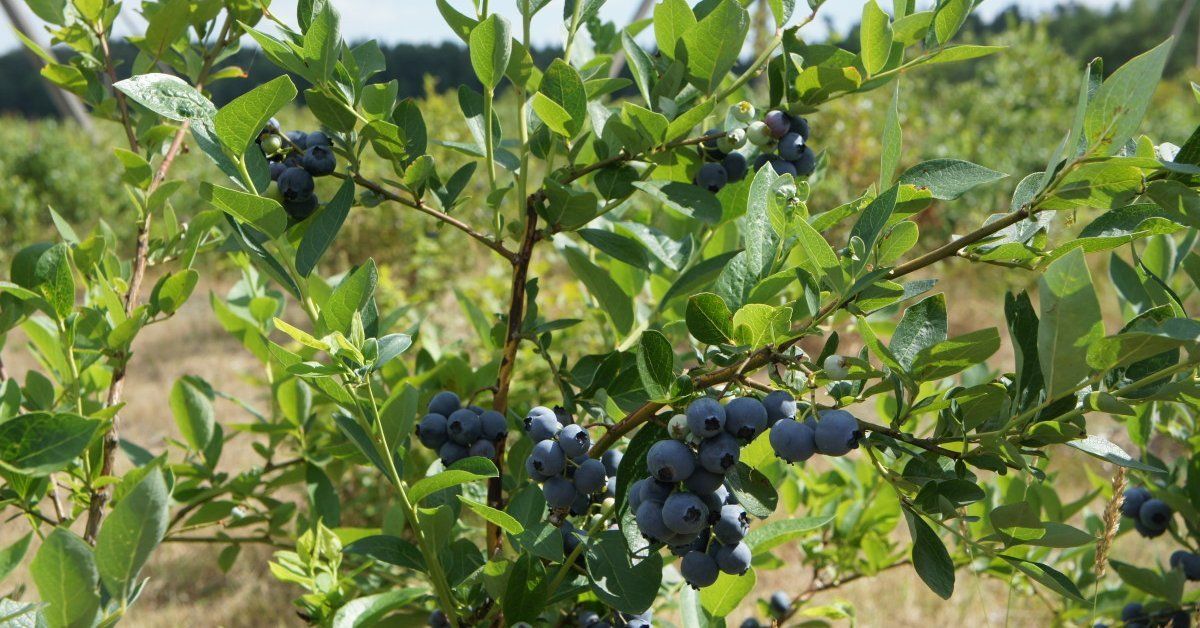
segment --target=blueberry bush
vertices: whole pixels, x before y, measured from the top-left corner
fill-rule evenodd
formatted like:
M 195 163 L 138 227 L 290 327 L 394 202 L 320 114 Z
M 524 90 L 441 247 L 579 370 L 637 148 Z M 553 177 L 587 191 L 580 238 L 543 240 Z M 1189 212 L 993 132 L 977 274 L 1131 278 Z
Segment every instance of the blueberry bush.
M 775 27 L 753 57 L 743 57 L 751 20 L 746 1 L 661 0 L 651 18 L 621 28 L 598 17 L 603 0 L 566 0 L 562 56 L 539 66 L 530 54 L 531 20 L 550 0 L 516 0 L 522 23 L 511 24 L 482 1 L 433 4 L 470 52 L 477 83 L 458 87 L 459 118 L 427 120 L 418 101 L 397 98 L 397 83 L 372 81 L 384 62 L 375 42 L 344 43 L 335 1 L 303 0 L 292 21 L 254 0 L 143 1 L 137 60 L 120 81 L 108 46 L 123 5 L 106 0 L 28 1 L 71 55 L 43 72 L 124 131 L 113 161 L 137 235 L 126 243 L 104 224 L 83 235 L 55 212 L 56 241 L 29 244 L 13 255 L 0 290 L 0 329 L 39 365 L 19 380 L 0 367 L 0 497 L 8 525 L 30 528 L 0 551 L 0 578 L 26 562 L 37 595 L 16 589 L 0 600 L 0 624 L 107 627 L 121 620 L 152 581 L 142 571 L 160 543 L 214 543 L 226 570 L 249 543 L 275 547 L 270 575 L 295 587 L 297 616 L 317 625 L 722 625 L 753 605 L 742 626 L 839 620 L 853 609 L 812 603 L 815 595 L 890 569 L 910 570 L 938 596 L 951 599 L 961 578 L 997 578 L 1068 623 L 1188 626 L 1200 597 L 1200 470 L 1197 414 L 1200 325 L 1190 314 L 1200 280 L 1200 128 L 1180 147 L 1138 134 L 1170 51 L 1168 41 L 1107 74 L 1100 59 L 1084 68 L 1073 118 L 1061 120 L 1061 141 L 1038 172 L 1016 174 L 1011 203 L 947 242 L 922 243 L 917 219 L 1010 176 L 964 160 L 942 157 L 899 170 L 904 147 L 899 113 L 907 75 L 999 54 L 999 47 L 953 42 L 974 2 L 946 0 L 919 12 L 912 0 L 864 3 L 858 50 L 805 42 L 802 29 L 819 16 L 822 1 L 766 0 Z M 377 207 L 420 214 L 486 249 L 510 279 L 506 307 L 496 314 L 468 304 L 469 322 L 486 351 L 455 353 L 380 297 L 380 270 L 371 259 L 343 268 L 321 260 L 353 213 Z M 213 382 L 186 375 L 162 393 L 179 435 L 155 452 L 121 416 L 136 338 L 149 325 L 170 325 L 214 259 L 231 260 L 240 280 L 208 299 L 214 318 L 262 365 L 262 398 L 238 399 Z M 878 181 L 831 207 L 810 207 L 810 189 L 840 156 L 821 150 L 827 103 L 885 89 Z M 942 276 L 978 265 L 1002 266 L 1032 287 L 995 297 L 995 318 L 951 336 Z M 217 109 L 204 90 L 243 73 L 226 61 L 247 38 L 284 73 Z M 787 544 L 801 550 L 808 582 L 770 594 L 756 593 L 757 574 L 788 566 L 774 551 Z M 1095 459 L 1091 491 L 1060 497 L 1055 478 L 1085 455 Z M 297 77 L 319 129 L 284 129 L 274 117 L 298 96 Z M 172 177 L 172 166 L 186 147 L 208 157 L 212 182 Z M 220 464 L 229 444 L 251 447 L 262 463 L 242 470 Z M 546 293 L 587 294 L 570 312 L 544 307 Z M 533 260 L 548 259 L 570 277 L 533 276 Z M 196 196 L 205 209 L 180 217 L 171 199 Z M 1128 551 L 1117 539 L 1135 530 L 1153 551 Z M 1100 436 L 1105 420 L 1122 427 L 1124 446 Z M 468 129 L 468 141 L 438 139 L 447 125 Z M 449 169 L 435 157 L 448 151 L 463 165 Z M 616 58 L 625 59 L 629 78 L 610 73 Z M 374 487 L 356 499 L 347 485 Z

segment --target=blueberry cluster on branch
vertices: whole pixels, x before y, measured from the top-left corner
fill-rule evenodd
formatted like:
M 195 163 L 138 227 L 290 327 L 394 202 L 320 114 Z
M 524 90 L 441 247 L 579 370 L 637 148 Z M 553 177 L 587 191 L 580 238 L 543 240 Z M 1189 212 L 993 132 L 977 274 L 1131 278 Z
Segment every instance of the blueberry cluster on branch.
M 278 121 L 273 118 L 260 133 L 256 141 L 268 161 L 271 178 L 275 183 L 284 210 L 294 219 L 298 221 L 306 219 L 314 213 L 320 203 L 315 192 L 315 177 L 328 176 L 335 171 L 337 163 L 330 138 L 322 131 L 307 132 L 295 130 L 281 133 Z
M 547 503 L 552 509 L 568 509 L 573 516 L 585 514 L 594 500 L 612 496 L 615 488 L 615 474 L 618 458 L 611 456 L 607 460 L 590 458 L 588 452 L 592 445 L 591 436 L 585 428 L 572 422 L 568 414 L 560 414 L 549 408 L 538 406 L 530 411 L 524 422 L 525 430 L 535 445 L 526 461 L 526 471 L 532 479 L 540 483 Z
M 448 467 L 458 461 L 473 456 L 495 459 L 498 446 L 507 436 L 508 423 L 501 413 L 476 406 L 463 407 L 458 395 L 450 391 L 443 391 L 436 394 L 428 404 L 427 413 L 418 423 L 415 429 L 418 440 L 427 447 L 437 452 L 444 466 Z
M 807 119 L 774 109 L 760 119 L 756 119 L 756 110 L 750 102 L 743 101 L 730 108 L 725 131 L 710 128 L 704 135 L 712 137 L 700 144 L 700 153 L 704 161 L 695 175 L 694 184 L 715 193 L 725 186 L 742 180 L 751 170 L 748 154 L 753 154 L 752 146 L 761 151 L 754 159 L 752 170 L 756 171 L 768 164 L 779 174 L 789 174 L 793 176 L 809 176 L 815 172 L 817 163 L 816 154 L 807 143 L 810 135 L 810 127 Z

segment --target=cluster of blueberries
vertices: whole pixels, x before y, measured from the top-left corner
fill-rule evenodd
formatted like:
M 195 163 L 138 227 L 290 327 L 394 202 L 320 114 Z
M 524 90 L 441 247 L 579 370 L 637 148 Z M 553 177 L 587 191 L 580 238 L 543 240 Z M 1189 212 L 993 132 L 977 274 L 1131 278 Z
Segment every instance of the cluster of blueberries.
M 501 413 L 476 406 L 463 407 L 459 397 L 451 391 L 443 391 L 436 394 L 428 404 L 428 413 L 418 423 L 415 429 L 418 440 L 427 447 L 438 452 L 444 466 L 448 467 L 458 461 L 474 455 L 495 460 L 498 445 L 507 435 L 507 422 Z
M 573 422 L 565 412 L 560 414 L 549 408 L 539 406 L 531 409 L 524 422 L 525 430 L 535 445 L 526 461 L 526 470 L 530 477 L 541 484 L 547 504 L 553 509 L 569 509 L 572 515 L 584 515 L 595 498 L 603 499 L 615 494 L 616 469 L 620 461 L 620 454 L 608 452 L 600 459 L 589 458 L 588 453 L 592 446 L 591 436 L 585 428 Z
M 792 613 L 792 599 L 785 591 L 775 591 L 768 600 L 768 607 L 771 615 L 774 619 L 770 621 L 763 622 L 754 617 L 747 618 L 740 624 L 740 628 L 766 628 L 774 624 L 772 622 L 781 621 Z
M 314 178 L 332 174 L 336 168 L 336 161 L 330 138 L 321 131 L 306 133 L 302 131 L 289 131 L 281 134 L 278 120 L 272 119 L 260 133 L 256 141 L 268 160 L 271 178 L 276 184 L 283 208 L 294 220 L 304 220 L 316 210 L 319 202 L 316 196 Z
M 1131 518 L 1138 533 L 1147 538 L 1155 538 L 1165 533 L 1169 528 L 1174 512 L 1168 504 L 1154 497 L 1147 488 L 1138 486 L 1127 489 L 1124 493 L 1121 511 L 1124 516 Z M 1172 609 L 1152 612 L 1138 602 L 1131 602 L 1123 608 L 1121 618 L 1127 628 L 1148 628 L 1152 626 L 1170 626 L 1174 628 L 1186 628 L 1190 626 L 1190 615 L 1186 610 Z M 1189 581 L 1200 580 L 1200 554 L 1184 550 L 1178 550 L 1169 557 L 1170 568 L 1181 570 Z
M 728 184 L 741 181 L 751 168 L 746 155 L 742 150 L 748 143 L 762 151 L 754 160 L 752 168 L 756 171 L 768 163 L 779 174 L 790 174 L 794 176 L 809 176 L 816 169 L 816 155 L 807 142 L 810 132 L 809 122 L 804 118 L 778 110 L 771 110 L 760 120 L 756 120 L 756 110 L 750 102 L 743 101 L 731 107 L 730 118 L 737 123 L 720 137 L 707 139 L 701 144 L 700 151 L 705 160 L 697 172 L 694 184 L 715 193 Z M 709 136 L 720 135 L 721 129 L 710 129 L 704 135 Z
M 1121 506 L 1122 515 L 1133 519 L 1135 528 L 1141 535 L 1147 538 L 1156 538 L 1167 531 L 1174 513 L 1170 506 L 1160 499 L 1153 498 L 1149 490 L 1144 487 L 1131 487 L 1124 492 L 1124 500 Z
M 1178 609 L 1159 611 L 1154 611 L 1145 607 L 1141 603 L 1134 602 L 1128 604 L 1123 608 L 1121 617 L 1124 628 L 1147 628 L 1158 627 L 1181 628 L 1191 628 L 1191 614 L 1188 610 Z M 1108 628 L 1103 624 L 1096 624 L 1096 628 Z
M 627 628 L 652 628 L 652 612 L 648 610 L 640 614 L 635 615 L 621 612 L 613 614 L 616 624 L 603 619 L 599 613 L 591 610 L 583 610 L 576 614 L 576 625 L 580 628 L 611 628 L 615 626 Z

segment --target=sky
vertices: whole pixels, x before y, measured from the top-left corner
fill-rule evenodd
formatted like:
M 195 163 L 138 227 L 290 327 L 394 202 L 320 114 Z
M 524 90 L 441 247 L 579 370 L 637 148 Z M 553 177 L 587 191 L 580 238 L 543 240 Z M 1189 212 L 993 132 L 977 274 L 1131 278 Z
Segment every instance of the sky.
M 433 0 L 332 0 L 340 12 L 344 37 L 351 42 L 374 37 L 385 43 L 434 43 L 456 39 L 442 20 Z M 532 35 L 536 45 L 553 44 L 562 41 L 562 0 L 554 0 L 533 20 Z M 831 19 L 837 29 L 844 29 L 856 22 L 861 14 L 863 0 L 827 0 L 820 12 L 821 17 Z M 1044 10 L 1064 0 L 984 0 L 978 10 L 983 17 L 990 17 L 1014 4 L 1033 11 Z M 608 0 L 601 10 L 601 16 L 620 25 L 627 23 L 640 0 Z M 515 0 L 491 0 L 491 9 L 520 24 Z M 271 7 L 276 16 L 294 18 L 297 0 L 273 0 Z M 10 28 L 0 28 L 0 50 L 9 50 L 18 44 Z M 118 34 L 125 34 L 142 21 L 136 17 L 122 20 L 116 29 Z M 1078 3 L 1099 7 L 1110 6 L 1124 0 L 1072 0 Z M 471 0 L 449 0 L 453 5 L 469 15 L 473 11 Z M 807 27 L 813 36 L 824 34 L 825 27 L 820 19 Z M 807 8 L 805 0 L 797 0 L 797 15 Z M 918 8 L 932 5 L 934 0 L 918 0 Z M 891 2 L 880 2 L 883 6 L 890 7 Z M 23 9 L 25 3 L 14 3 Z

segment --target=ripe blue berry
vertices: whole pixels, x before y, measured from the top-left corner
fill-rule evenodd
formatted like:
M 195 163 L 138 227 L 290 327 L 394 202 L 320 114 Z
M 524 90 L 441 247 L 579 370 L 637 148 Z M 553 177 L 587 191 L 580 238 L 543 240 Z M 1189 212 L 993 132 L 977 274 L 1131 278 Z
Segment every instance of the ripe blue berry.
M 583 428 L 575 423 L 564 427 L 558 434 L 558 440 L 567 456 L 573 458 L 586 454 L 591 447 L 592 443 L 589 433 Z
M 814 436 L 817 451 L 825 455 L 834 456 L 842 456 L 858 446 L 858 440 L 863 436 L 855 417 L 845 410 L 825 410 L 820 412 Z
M 755 618 L 751 617 L 744 620 L 739 626 L 739 628 L 764 628 L 763 624 L 762 624 Z
M 715 436 L 724 430 L 727 418 L 726 408 L 713 398 L 707 397 L 701 397 L 690 403 L 686 410 L 686 415 L 688 427 L 692 433 L 702 438 Z
M 508 426 L 505 417 L 500 413 L 493 410 L 480 412 L 481 436 L 489 441 L 498 442 L 506 438 Z
M 1144 487 L 1137 486 L 1127 489 L 1124 493 L 1124 500 L 1120 509 L 1122 514 L 1128 517 L 1135 518 L 1137 517 L 1142 505 L 1147 501 L 1152 498 L 1151 492 Z
M 674 534 L 666 525 L 663 520 L 663 506 L 661 502 L 643 501 L 635 513 L 636 524 L 643 535 L 653 540 L 663 540 Z
M 329 147 L 333 145 L 329 137 L 322 131 L 315 131 L 306 135 L 306 148 L 310 148 L 314 146 L 320 146 Z
M 287 166 L 281 162 L 269 162 L 269 168 L 270 176 L 272 181 L 278 181 L 279 178 L 287 168 Z
M 601 490 L 605 487 L 607 480 L 605 469 L 601 461 L 594 459 L 587 459 L 575 470 L 574 477 L 574 483 L 577 490 L 584 495 L 595 493 Z
M 469 451 L 467 447 L 453 441 L 447 441 L 438 450 L 439 456 L 444 466 L 448 467 L 459 461 L 469 457 Z
M 716 193 L 728 183 L 728 174 L 720 163 L 710 162 L 701 165 L 696 176 L 696 185 L 711 192 Z
M 328 146 L 314 145 L 307 148 L 301 162 L 303 168 L 315 177 L 320 176 L 326 176 L 333 173 L 336 168 L 336 159 L 333 152 Z
M 315 212 L 318 207 L 319 202 L 315 195 L 310 195 L 304 198 L 293 200 L 283 200 L 281 204 L 286 213 L 294 220 L 299 221 L 305 220 Z
M 748 165 L 747 160 L 744 154 L 737 152 L 729 152 L 722 161 L 722 165 L 727 175 L 728 182 L 732 183 L 740 181 L 745 178 L 748 171 Z
M 800 159 L 805 147 L 804 138 L 797 133 L 790 132 L 780 140 L 778 151 L 780 156 L 784 159 L 790 161 L 794 161 Z
M 699 446 L 699 459 L 701 467 L 713 473 L 725 474 L 734 468 L 740 458 L 740 444 L 736 438 L 726 432 L 705 440 Z
M 1173 511 L 1170 506 L 1161 500 L 1157 499 L 1149 499 L 1141 507 L 1139 511 L 1139 520 L 1145 527 L 1151 530 L 1166 530 L 1169 526 Z
M 798 422 L 793 419 L 786 419 L 778 422 L 771 428 L 769 438 L 772 448 L 778 457 L 790 463 L 799 462 L 809 459 L 815 452 L 815 435 L 813 429 L 806 424 Z
M 431 612 L 427 620 L 426 624 L 433 628 L 449 628 L 451 625 L 447 617 L 443 611 L 439 609 L 436 609 Z
M 777 175 L 789 175 L 796 176 L 798 173 L 796 166 L 792 163 L 776 156 L 772 156 L 769 160 L 769 163 Z
M 457 410 L 461 408 L 461 402 L 458 396 L 454 393 L 450 391 L 443 391 L 436 394 L 430 401 L 428 405 L 428 412 L 441 415 L 447 417 Z
M 695 535 L 707 524 L 709 512 L 707 505 L 696 494 L 676 492 L 667 498 L 663 506 L 663 519 L 668 528 L 678 534 Z
M 625 628 L 652 628 L 652 615 L 650 611 L 646 611 L 637 615 L 633 615 L 622 613 L 621 616 L 625 622 Z
M 461 445 L 469 447 L 479 439 L 481 432 L 481 422 L 479 416 L 468 409 L 460 409 L 453 412 L 447 419 L 447 431 L 451 440 Z
M 542 475 L 551 476 L 557 475 L 562 472 L 565 466 L 565 456 L 563 450 L 557 442 L 550 440 L 536 442 L 529 457 L 533 460 L 532 466 Z
M 576 490 L 576 495 L 570 506 L 569 512 L 573 516 L 582 516 L 586 514 L 591 504 L 591 502 L 588 495 L 580 493 Z
M 713 534 L 718 541 L 724 545 L 733 545 L 743 540 L 748 531 L 750 521 L 747 513 L 744 508 L 739 505 L 722 505 L 717 521 L 713 525 Z
M 1130 602 L 1122 609 L 1121 618 L 1124 621 L 1134 621 L 1140 619 L 1147 618 L 1142 604 L 1135 602 Z
M 417 437 L 423 445 L 431 449 L 438 449 L 448 440 L 447 425 L 447 418 L 439 414 L 426 414 L 418 424 L 416 430 Z
M 797 406 L 796 401 L 791 393 L 785 390 L 777 390 L 770 393 L 763 398 L 762 402 L 767 412 L 768 422 L 768 426 L 772 426 L 778 421 L 785 418 L 794 419 L 797 413 Z
M 546 480 L 543 484 L 543 491 L 547 504 L 553 508 L 565 508 L 570 507 L 577 496 L 577 492 L 575 486 L 568 480 L 560 476 L 554 476 Z
M 1166 532 L 1166 528 L 1158 529 L 1148 527 L 1139 519 L 1134 519 L 1134 526 L 1136 531 L 1145 538 L 1152 539 L 1162 535 Z
M 807 176 L 813 174 L 816 168 L 816 156 L 811 147 L 805 146 L 801 152 L 800 156 L 795 160 L 791 162 L 797 172 L 795 173 L 801 176 Z
M 587 610 L 579 612 L 577 619 L 577 624 L 578 628 L 592 628 L 602 620 L 599 615 L 593 611 Z
M 806 118 L 795 116 L 790 116 L 790 132 L 798 133 L 806 142 L 810 136 L 810 127 Z
M 685 554 L 680 564 L 680 571 L 686 582 L 696 589 L 713 585 L 719 576 L 719 568 L 714 558 L 701 551 L 692 550 Z
M 541 473 L 535 466 L 535 459 L 531 456 L 526 458 L 525 465 L 525 469 L 530 478 L 536 482 L 544 482 L 552 476 Z
M 672 494 L 674 487 L 674 483 L 663 482 L 650 478 L 642 479 L 641 498 L 642 501 L 652 501 L 661 504 Z
M 704 141 L 701 146 L 702 152 L 705 156 L 711 159 L 720 159 L 724 156 L 724 152 L 720 150 L 719 146 L 720 138 L 711 138 Z M 721 133 L 721 129 L 710 129 L 704 132 L 704 136 L 712 136 Z
M 1200 580 L 1200 554 L 1180 550 L 1176 552 L 1171 556 L 1170 563 L 1172 567 L 1182 569 L 1187 579 L 1192 581 L 1196 581 Z
M 489 459 L 494 459 L 497 453 L 495 445 L 491 441 L 481 438 L 469 447 L 469 455 L 481 457 Z
M 690 477 L 684 481 L 685 487 L 694 494 L 705 495 L 711 494 L 721 486 L 724 480 L 724 475 L 712 472 L 702 467 L 696 469 Z
M 531 439 L 536 442 L 554 438 L 563 427 L 553 410 L 539 406 L 531 409 L 524 422 L 525 429 Z
M 751 550 L 743 541 L 733 545 L 720 545 L 717 549 L 714 557 L 720 570 L 730 575 L 742 575 L 749 569 L 752 558 Z
M 790 117 L 782 111 L 778 110 L 772 110 L 767 113 L 764 118 L 764 122 L 769 130 L 773 138 L 779 139 L 785 136 L 790 129 L 791 125 Z
M 315 185 L 312 175 L 302 168 L 294 167 L 289 167 L 278 178 L 276 184 L 281 195 L 285 202 L 290 201 L 304 200 L 313 196 Z
M 725 431 L 748 443 L 766 429 L 768 418 L 766 410 L 762 403 L 757 399 L 752 397 L 742 397 L 731 400 L 726 406 L 726 416 Z
M 695 468 L 695 457 L 690 449 L 681 442 L 673 440 L 661 440 L 652 445 L 647 454 L 647 467 L 650 475 L 659 480 L 666 482 L 678 482 L 686 480 L 693 472 Z
M 303 152 L 308 147 L 307 139 L 307 134 L 302 131 L 288 131 L 285 135 L 291 144 L 296 145 L 294 146 Z
M 609 476 L 616 476 L 620 464 L 623 457 L 623 455 L 621 451 L 614 449 L 609 449 L 604 452 L 601 457 L 601 462 L 604 464 L 606 471 Z
M 791 611 L 792 602 L 790 597 L 784 591 L 777 591 L 771 595 L 769 602 L 769 607 L 772 615 L 778 618 L 785 616 Z

